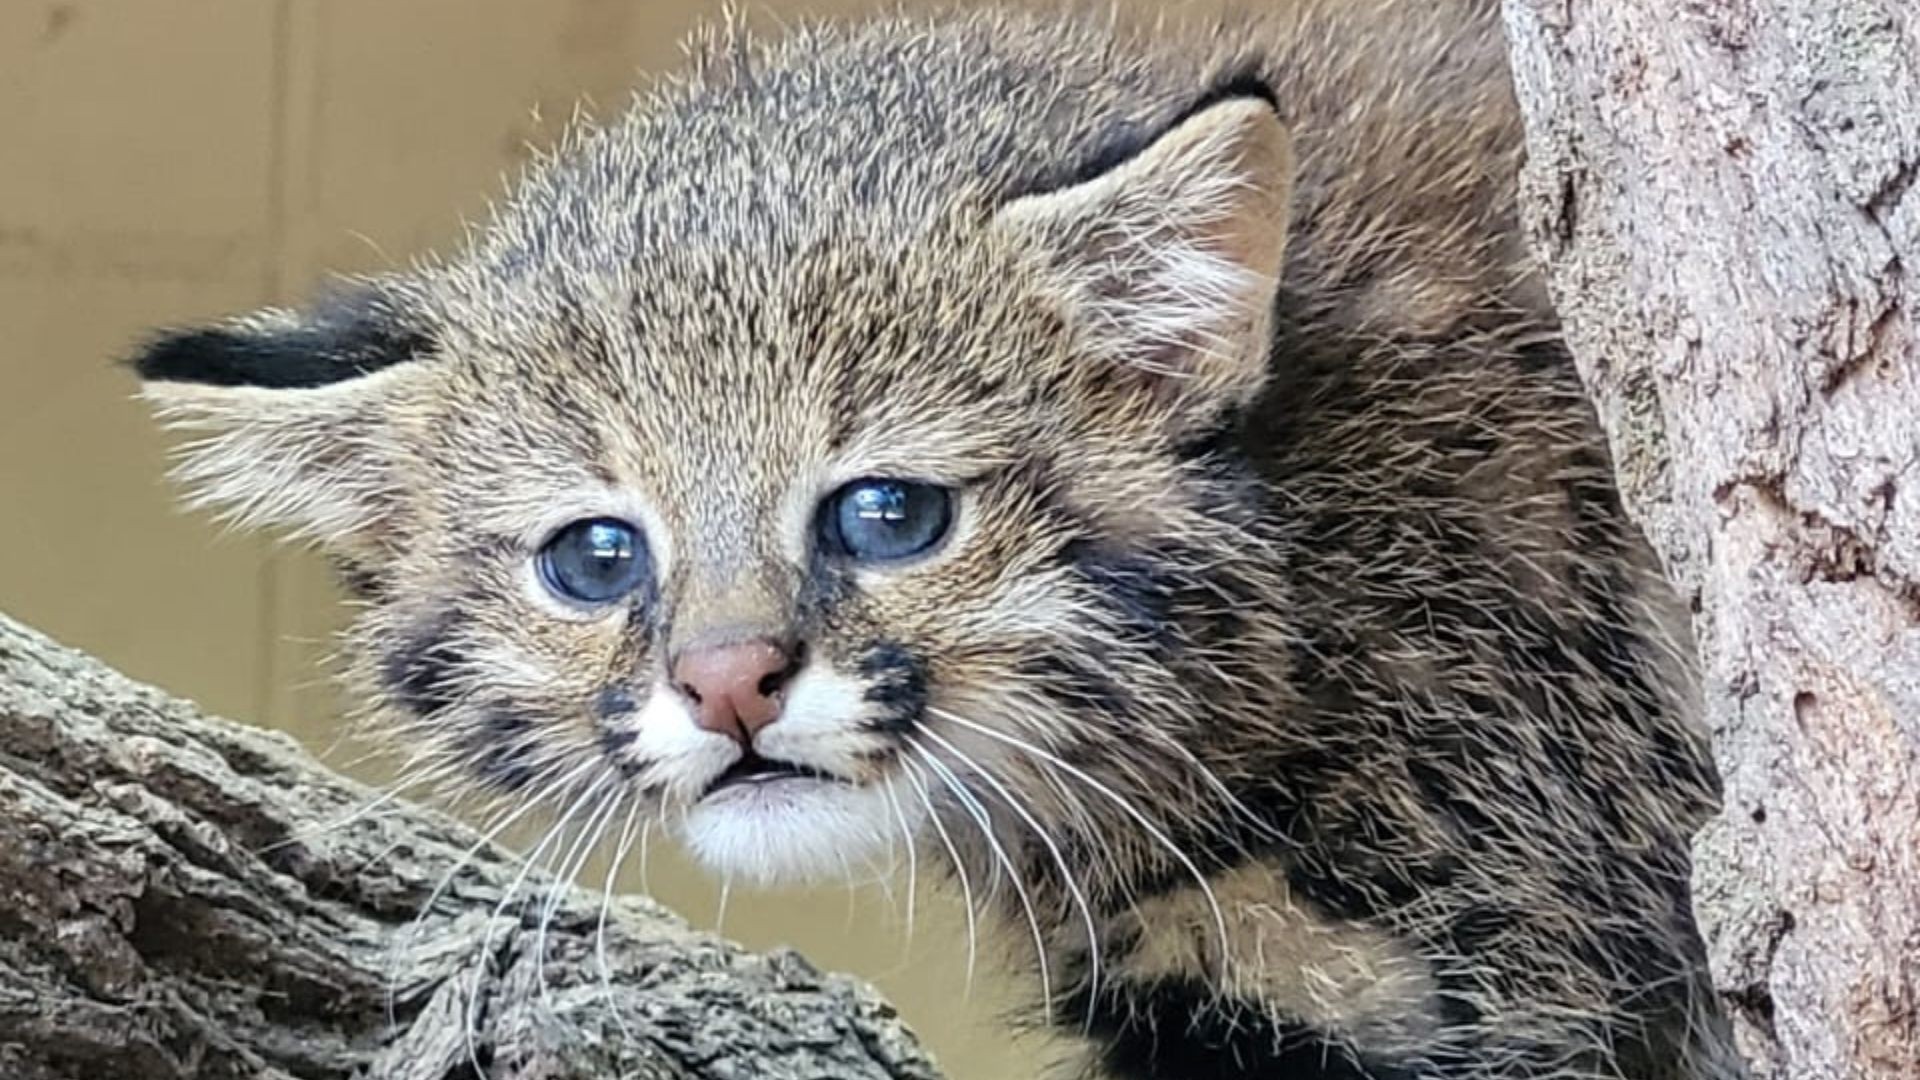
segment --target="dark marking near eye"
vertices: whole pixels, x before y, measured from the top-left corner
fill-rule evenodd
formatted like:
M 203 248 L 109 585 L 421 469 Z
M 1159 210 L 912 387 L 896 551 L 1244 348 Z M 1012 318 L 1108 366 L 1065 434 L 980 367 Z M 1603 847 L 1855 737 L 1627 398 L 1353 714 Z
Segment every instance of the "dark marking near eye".
M 632 779 L 638 776 L 642 770 L 642 764 L 631 754 L 631 748 L 638 738 L 639 732 L 629 727 L 601 727 L 596 737 L 600 750 L 626 778 Z
M 619 686 L 610 686 L 601 690 L 595 697 L 594 706 L 596 714 L 603 720 L 611 720 L 637 711 L 638 703 L 629 689 Z
M 850 597 L 852 586 L 849 568 L 825 557 L 815 544 L 795 599 L 795 627 L 804 639 L 829 620 L 832 612 Z
M 455 673 L 465 661 L 449 640 L 458 619 L 453 612 L 445 612 L 422 622 L 399 647 L 385 657 L 381 666 L 382 681 L 396 702 L 417 716 L 428 717 L 444 711 L 453 705 L 457 696 L 453 686 Z
M 1063 547 L 1058 557 L 1095 590 L 1104 608 L 1114 615 L 1120 627 L 1141 642 L 1163 647 L 1170 646 L 1177 629 L 1171 617 L 1176 586 L 1170 573 L 1149 556 L 1120 550 L 1089 540 L 1076 540 Z
M 492 709 L 483 714 L 481 721 L 467 732 L 464 741 L 472 771 L 486 784 L 506 792 L 516 792 L 526 788 L 535 774 L 530 761 L 532 750 L 527 735 L 533 726 L 522 714 L 504 709 Z
M 1186 1080 L 1403 1080 L 1435 1075 L 1358 1053 L 1349 1041 L 1301 1022 L 1271 1018 L 1260 1004 L 1223 997 L 1215 988 L 1188 979 L 1167 979 L 1107 988 L 1091 1003 L 1083 992 L 1065 1002 L 1071 1028 L 1085 1024 L 1088 1033 L 1104 1044 L 1100 1058 L 1108 1073 L 1122 1080 L 1151 1080 L 1176 1076 Z
M 1039 683 L 1049 697 L 1064 702 L 1078 711 L 1092 711 L 1107 719 L 1122 717 L 1130 711 L 1133 699 L 1128 689 L 1108 672 L 1082 658 L 1062 653 L 1039 653 L 1022 658 L 1016 666 L 1017 673 Z
M 928 696 L 928 673 L 925 661 L 899 644 L 890 642 L 877 642 L 868 646 L 856 665 L 857 674 L 870 681 L 863 696 L 866 701 L 878 707 L 882 714 L 869 721 L 870 728 L 880 732 L 906 734 L 923 718 Z

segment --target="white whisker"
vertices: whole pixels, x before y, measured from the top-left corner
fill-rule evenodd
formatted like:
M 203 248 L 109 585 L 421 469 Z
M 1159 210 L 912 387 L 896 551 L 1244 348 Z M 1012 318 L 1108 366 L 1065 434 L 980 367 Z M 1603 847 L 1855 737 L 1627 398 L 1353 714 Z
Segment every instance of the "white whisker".
M 905 921 L 906 950 L 910 956 L 915 925 L 915 905 L 917 890 L 917 854 L 911 828 L 899 803 L 892 776 L 885 777 L 885 792 L 908 853 L 907 903 Z
M 914 787 L 939 837 L 958 878 L 961 889 L 967 932 L 965 993 L 970 997 L 975 972 L 977 948 L 977 932 L 974 894 L 966 867 L 932 800 L 927 786 L 910 758 L 902 758 L 901 762 L 908 780 Z
M 474 1040 L 477 1032 L 480 983 L 488 968 L 497 926 L 506 908 L 520 892 L 534 868 L 535 864 L 582 806 L 589 802 L 609 777 L 603 772 L 566 809 L 558 820 L 546 830 L 535 848 L 524 857 L 521 869 L 493 909 L 476 956 L 476 981 L 463 1018 L 463 1035 L 469 1062 L 476 1076 L 484 1080 L 486 1074 L 479 1061 L 478 1048 Z
M 1078 779 L 1092 790 L 1109 800 L 1130 817 L 1192 876 L 1207 902 L 1214 921 L 1221 949 L 1220 962 L 1223 971 L 1231 964 L 1229 937 L 1224 917 L 1216 896 L 1202 871 L 1152 820 L 1129 801 L 1091 775 L 1054 754 L 1012 736 L 938 708 L 929 708 L 931 714 L 1014 748 L 1033 755 Z
M 650 836 L 653 825 L 653 819 L 649 817 L 642 820 L 639 847 L 639 872 L 641 893 L 651 898 L 653 894 L 650 883 L 649 863 L 650 859 Z
M 616 880 L 620 870 L 636 839 L 636 824 L 643 800 L 641 793 L 635 790 L 628 798 L 628 808 L 603 885 L 601 902 L 595 929 L 595 962 L 603 993 L 603 999 L 624 1039 L 631 1043 L 633 1037 L 620 1010 L 613 1006 L 613 990 L 611 970 L 607 949 L 607 928 Z
M 551 923 L 564 897 L 574 886 L 581 871 L 602 837 L 606 825 L 617 811 L 622 798 L 622 786 L 615 784 L 583 824 L 572 848 L 560 859 L 557 877 L 549 882 L 548 895 L 541 911 L 536 939 L 535 957 L 536 983 L 540 988 L 543 1003 L 551 1010 L 551 993 L 545 979 L 545 963 L 548 939 Z
M 990 770 L 939 734 L 923 726 L 918 733 L 939 743 L 961 763 L 970 768 L 996 792 L 1004 803 L 1032 830 L 1050 854 L 1074 903 L 1079 909 L 1088 938 L 1089 962 L 1087 997 L 1090 1003 L 1098 998 L 1101 970 L 1101 944 L 1099 930 L 1090 905 L 1063 853 L 1049 833 Z M 1085 1022 L 1090 1025 L 1094 1010 L 1089 1007 Z
M 1032 902 L 1018 871 L 995 835 L 989 815 L 968 790 L 965 784 L 927 748 L 909 735 L 907 745 L 911 746 L 938 776 L 974 821 L 1012 885 L 1032 932 L 1043 1002 L 1043 1022 L 1050 1026 L 1053 1022 L 1052 977 L 1043 934 Z
M 539 794 L 511 806 L 499 818 L 483 827 L 483 834 L 458 857 L 437 883 L 391 954 L 387 996 L 387 1010 L 390 1023 L 395 1017 L 394 992 L 398 974 L 399 953 L 402 946 L 410 946 L 435 906 L 458 875 L 478 853 L 496 840 L 503 832 L 547 800 L 554 791 L 564 789 L 597 763 L 589 760 L 583 762 L 560 779 L 541 789 Z
M 309 841 L 354 824 L 383 807 L 400 799 L 406 790 L 431 781 L 440 781 L 458 770 L 459 762 L 445 762 L 432 768 L 415 771 L 404 771 L 391 787 L 341 817 L 323 822 L 301 825 L 290 831 L 287 836 L 252 851 L 256 857 L 272 853 L 292 844 Z

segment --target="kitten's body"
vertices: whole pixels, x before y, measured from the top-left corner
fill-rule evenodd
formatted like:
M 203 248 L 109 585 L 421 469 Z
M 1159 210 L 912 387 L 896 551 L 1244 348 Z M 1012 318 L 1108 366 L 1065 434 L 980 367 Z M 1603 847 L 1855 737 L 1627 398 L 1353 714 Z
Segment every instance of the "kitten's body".
M 322 536 L 374 598 L 354 637 L 362 676 L 398 719 L 503 788 L 550 794 L 613 782 L 690 820 L 687 841 L 710 863 L 775 876 L 916 830 L 919 852 L 953 856 L 966 889 L 1039 937 L 1050 1013 L 1093 1038 L 1095 1066 L 1116 1077 L 1706 1077 L 1733 1073 L 1687 903 L 1687 839 L 1714 802 L 1669 596 L 1617 506 L 1604 449 L 1525 255 L 1511 203 L 1520 141 L 1491 7 L 1308 0 L 1234 32 L 1161 32 L 1151 42 L 1063 24 L 986 16 L 808 32 L 770 51 L 718 40 L 696 74 L 538 168 L 471 252 L 306 316 L 275 315 L 161 342 L 142 362 L 164 408 L 219 435 L 188 467 L 212 496 Z M 755 750 L 847 781 L 780 780 L 782 796 L 708 791 L 739 754 L 728 739 L 693 729 L 660 672 L 680 651 L 719 635 L 796 641 L 808 657 Z M 924 560 L 895 569 L 838 566 L 810 541 L 821 493 L 858 475 L 913 475 L 960 491 L 954 534 Z M 532 596 L 526 561 L 558 524 L 612 514 L 643 525 L 659 573 L 627 605 L 589 617 Z

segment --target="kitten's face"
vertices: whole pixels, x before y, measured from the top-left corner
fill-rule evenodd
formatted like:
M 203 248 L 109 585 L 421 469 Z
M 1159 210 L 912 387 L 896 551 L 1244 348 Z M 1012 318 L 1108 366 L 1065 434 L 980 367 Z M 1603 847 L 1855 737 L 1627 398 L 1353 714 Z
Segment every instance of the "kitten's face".
M 185 467 L 207 498 L 320 534 L 364 587 L 368 605 L 351 633 L 358 676 L 421 756 L 604 827 L 632 811 L 662 819 L 717 872 L 765 881 L 862 870 L 936 812 L 985 824 L 1021 812 L 1052 828 L 1088 818 L 1087 807 L 1060 789 L 1062 767 L 1118 785 L 1136 776 L 1192 783 L 1179 723 L 1197 712 L 1171 666 L 1183 585 L 1154 559 L 1230 529 L 1178 449 L 1259 383 L 1269 282 L 1241 262 L 1277 257 L 1280 225 L 1235 214 L 1278 215 L 1271 193 L 1231 176 L 1185 224 L 1165 186 L 1196 170 L 1269 162 L 1249 145 L 1282 138 L 1266 107 L 1231 103 L 1205 111 L 1106 179 L 998 207 L 964 208 L 910 243 L 805 235 L 777 252 L 663 248 L 641 263 L 584 274 L 568 264 L 490 270 L 485 254 L 300 319 L 276 316 L 164 342 L 142 362 L 163 410 L 186 426 L 219 432 Z M 250 366 L 317 342 L 334 378 L 243 377 Z M 1222 200 L 1261 193 L 1246 209 Z
M 372 567 L 371 611 L 354 634 L 376 688 L 412 718 L 408 726 L 501 788 L 628 790 L 677 827 L 699 856 L 724 871 L 765 878 L 861 866 L 917 820 L 946 767 L 1004 758 L 1006 748 L 964 726 L 1033 711 L 1057 746 L 1093 735 L 1100 718 L 1067 722 L 1042 686 L 1044 657 L 1085 652 L 1104 632 L 1085 613 L 1098 602 L 1065 552 L 1090 536 L 1089 506 L 1112 503 L 1121 489 L 1167 483 L 1145 419 L 1089 430 L 1088 404 L 1124 410 L 1126 392 L 1107 394 L 1047 360 L 1063 351 L 1066 330 L 1043 306 L 928 294 L 912 261 L 857 265 L 842 254 L 831 267 L 796 265 L 696 314 L 635 294 L 618 331 L 601 318 L 552 351 L 486 350 L 482 339 L 515 340 L 510 326 L 435 333 L 469 342 L 411 391 L 401 465 L 409 474 L 387 519 L 399 558 Z M 765 693 L 778 717 L 750 731 L 723 715 L 702 726 L 698 657 L 762 641 L 782 652 Z M 1066 447 L 1090 451 L 1089 439 L 1113 443 L 1115 471 L 1080 482 Z

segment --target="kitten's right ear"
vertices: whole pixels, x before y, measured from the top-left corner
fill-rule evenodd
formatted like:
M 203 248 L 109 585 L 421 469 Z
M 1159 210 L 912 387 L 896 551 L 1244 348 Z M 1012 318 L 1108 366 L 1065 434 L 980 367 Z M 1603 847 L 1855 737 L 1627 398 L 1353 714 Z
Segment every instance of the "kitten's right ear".
M 423 376 L 434 342 L 411 323 L 391 294 L 371 285 L 333 296 L 305 312 L 271 309 L 215 326 L 163 333 L 152 340 L 129 362 L 143 381 L 141 394 L 168 427 L 200 436 L 184 448 L 175 475 L 188 486 L 193 503 L 219 508 L 227 519 L 242 526 L 277 525 L 337 548 L 353 550 L 374 534 L 390 498 L 398 453 L 392 416 Z
M 1294 167 L 1291 134 L 1264 84 L 1231 82 L 1121 162 L 1077 184 L 1018 197 L 998 209 L 996 225 L 1037 260 L 1046 286 L 1068 313 L 1085 354 L 1156 391 L 1171 424 L 1190 430 L 1210 428 L 1221 413 L 1251 400 L 1265 382 L 1272 345 L 1270 323 L 1288 234 Z

